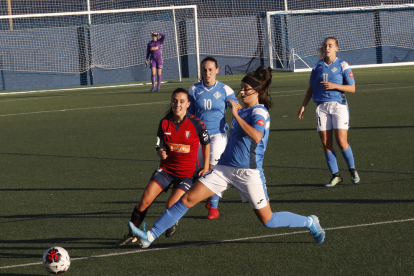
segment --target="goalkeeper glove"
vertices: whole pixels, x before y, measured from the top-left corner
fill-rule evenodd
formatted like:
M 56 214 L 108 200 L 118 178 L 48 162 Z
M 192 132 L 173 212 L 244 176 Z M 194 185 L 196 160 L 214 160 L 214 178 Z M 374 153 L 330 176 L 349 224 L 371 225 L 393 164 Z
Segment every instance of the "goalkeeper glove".
M 146 68 L 148 64 L 148 60 L 146 60 L 145 62 L 145 66 Z

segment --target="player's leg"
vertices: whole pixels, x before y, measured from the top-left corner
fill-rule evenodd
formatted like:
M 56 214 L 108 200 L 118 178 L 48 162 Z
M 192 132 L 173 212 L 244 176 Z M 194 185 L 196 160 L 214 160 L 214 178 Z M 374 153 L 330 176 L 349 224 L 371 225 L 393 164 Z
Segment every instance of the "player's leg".
M 336 143 L 341 150 L 342 155 L 346 162 L 351 175 L 351 181 L 355 184 L 359 182 L 360 180 L 359 176 L 355 168 L 355 163 L 353 154 L 352 149 L 348 142 L 349 117 L 349 110 L 347 105 L 342 105 L 338 103 L 334 113 L 333 125 L 335 132 Z
M 156 61 L 152 59 L 151 62 L 151 76 L 152 88 L 150 92 L 152 92 L 156 91 L 156 69 L 157 65 Z
M 218 162 L 222 153 L 224 152 L 227 142 L 227 134 L 225 133 L 218 133 L 216 134 L 210 135 L 210 145 L 211 149 L 210 154 L 210 169 L 214 167 Z M 220 198 L 218 195 L 214 195 L 208 199 L 206 203 L 206 208 L 209 210 L 207 218 L 210 219 L 215 219 L 219 217 L 218 205 Z
M 333 148 L 333 130 L 332 121 L 331 108 L 332 102 L 328 102 L 323 104 L 318 105 L 316 110 L 317 122 L 317 129 L 320 139 L 322 143 L 327 165 L 332 175 L 330 183 L 326 184 L 327 187 L 332 187 L 341 182 L 342 182 L 337 163 L 336 153 Z
M 158 183 L 153 180 L 151 180 L 148 184 L 143 193 L 139 201 L 134 208 L 133 213 L 132 211 L 130 222 L 138 228 L 144 220 L 147 213 L 147 211 L 152 203 L 163 190 L 163 189 Z M 136 242 L 137 238 L 130 232 L 122 238 L 117 244 L 121 246 L 131 243 Z
M 163 64 L 161 63 L 162 64 L 158 64 L 157 71 L 157 92 L 160 92 L 162 77 L 162 70 Z
M 219 169 L 214 169 L 202 177 L 191 187 L 189 191 L 184 194 L 182 198 L 178 201 L 170 208 L 164 212 L 149 231 L 145 232 L 136 227 L 131 223 L 129 223 L 129 227 L 134 234 L 140 237 L 139 242 L 142 248 L 146 248 L 158 237 L 166 230 L 174 225 L 174 223 L 181 219 L 188 210 L 195 205 L 216 193 L 221 195 L 228 187 L 228 180 Z
M 173 188 L 170 196 L 166 204 L 166 209 L 167 209 L 171 208 L 173 204 L 177 202 L 193 185 L 193 179 L 191 178 L 182 178 L 176 177 L 173 182 Z M 175 233 L 178 225 L 178 220 L 176 223 L 165 231 L 165 236 L 168 238 L 172 237 Z
M 317 243 L 322 243 L 325 235 L 316 218 L 303 216 L 289 212 L 279 212 L 273 213 L 267 198 L 265 187 L 262 182 L 261 173 L 259 170 L 249 169 L 239 169 L 239 175 L 243 175 L 243 177 L 238 177 L 231 179 L 233 184 L 236 188 L 243 201 L 248 201 L 252 207 L 256 215 L 263 225 L 270 228 L 281 227 L 305 227 L 309 228 Z M 319 231 L 312 233 L 312 226 Z
M 211 196 L 214 193 L 209 189 L 201 182 L 197 181 L 195 185 L 178 201 L 170 208 L 165 211 L 154 224 L 152 228 L 147 232 L 145 232 L 136 227 L 131 223 L 129 223 L 130 230 L 136 235 L 140 238 L 139 243 L 142 248 L 146 248 L 157 238 L 164 232 L 171 227 L 184 216 L 187 211 L 192 207 L 203 200 Z

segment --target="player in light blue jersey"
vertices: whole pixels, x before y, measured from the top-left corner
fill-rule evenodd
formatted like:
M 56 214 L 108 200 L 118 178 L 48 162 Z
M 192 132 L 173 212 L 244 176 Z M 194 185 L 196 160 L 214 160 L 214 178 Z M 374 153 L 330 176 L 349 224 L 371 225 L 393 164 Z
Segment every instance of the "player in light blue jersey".
M 219 81 L 216 80 L 216 76 L 219 72 L 219 68 L 216 60 L 212 57 L 205 57 L 201 63 L 201 68 L 202 80 L 191 87 L 189 91 L 191 104 L 188 112 L 203 120 L 209 133 L 211 142 L 210 143 L 211 149 L 209 165 L 210 163 L 210 169 L 216 165 L 227 144 L 227 136 L 228 126 L 225 119 L 226 105 L 226 101 L 232 100 L 237 103 L 238 102 L 233 90 L 228 86 Z M 205 208 L 209 209 L 207 219 L 215 219 L 219 217 L 218 207 L 219 197 L 215 195 L 207 200 Z
M 329 37 L 324 40 L 323 46 L 319 50 L 322 59 L 317 62 L 312 71 L 308 88 L 302 105 L 298 113 L 298 117 L 302 120 L 305 109 L 311 98 L 317 105 L 316 111 L 317 123 L 317 130 L 323 145 L 327 164 L 332 176 L 331 181 L 324 186 L 332 187 L 344 180 L 340 176 L 335 152 L 333 148 L 333 133 L 335 133 L 336 142 L 341 151 L 346 162 L 351 175 L 351 181 L 355 184 L 359 182 L 360 178 L 355 168 L 355 163 L 352 150 L 348 142 L 349 116 L 349 111 L 345 93 L 355 93 L 355 82 L 353 73 L 348 63 L 340 59 L 336 55 L 338 48 L 338 40 L 333 37 Z
M 244 202 L 249 202 L 260 222 L 266 227 L 307 227 L 317 243 L 323 243 L 325 236 L 325 232 L 320 226 L 318 218 L 313 215 L 308 217 L 288 212 L 272 212 L 262 180 L 262 167 L 264 155 L 269 135 L 270 119 L 268 111 L 272 104 L 268 90 L 272 79 L 271 72 L 262 66 L 255 71 L 248 74 L 242 79 L 240 92 L 244 108 L 238 109 L 237 104 L 232 100 L 228 101 L 232 107 L 233 120 L 231 126 L 229 142 L 217 165 L 198 180 L 194 186 L 187 192 L 170 208 L 165 211 L 148 232 L 143 231 L 129 222 L 130 230 L 139 237 L 139 245 L 143 248 L 148 247 L 152 242 L 177 221 L 193 206 L 214 194 L 221 195 L 229 188 L 235 187 Z

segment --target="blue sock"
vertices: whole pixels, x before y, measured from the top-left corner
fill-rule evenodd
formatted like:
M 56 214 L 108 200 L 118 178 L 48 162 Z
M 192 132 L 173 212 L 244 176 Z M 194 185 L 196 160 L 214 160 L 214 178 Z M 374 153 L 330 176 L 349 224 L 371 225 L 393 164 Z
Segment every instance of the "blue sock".
M 335 151 L 330 151 L 332 152 L 325 152 L 326 162 L 331 173 L 332 174 L 338 173 L 339 171 L 337 163 L 336 155 Z
M 341 151 L 344 158 L 347 164 L 349 169 L 354 168 L 355 168 L 355 164 L 352 150 L 350 145 L 347 146 L 349 147 L 345 150 Z
M 220 197 L 218 195 L 214 195 L 212 196 L 208 199 L 210 203 L 210 208 L 218 208 L 218 204 Z
M 169 228 L 174 225 L 177 221 L 181 219 L 188 210 L 189 208 L 185 206 L 181 200 L 180 198 L 180 200 L 176 202 L 173 206 L 165 211 L 159 218 L 150 230 L 151 233 L 154 238 L 157 238 Z
M 155 85 L 156 75 L 151 75 L 151 80 L 153 88 L 155 88 Z
M 309 228 L 311 220 L 309 217 L 303 216 L 289 212 L 277 212 L 273 214 L 271 218 L 268 222 L 263 225 L 270 228 L 283 227 L 290 227 L 288 228 L 296 227 L 305 227 Z

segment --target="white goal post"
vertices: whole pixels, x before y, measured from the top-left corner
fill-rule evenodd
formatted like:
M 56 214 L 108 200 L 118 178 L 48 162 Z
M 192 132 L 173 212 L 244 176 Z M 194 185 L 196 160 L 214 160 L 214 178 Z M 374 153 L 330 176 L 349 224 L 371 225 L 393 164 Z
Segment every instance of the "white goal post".
M 344 59 L 354 68 L 391 66 L 414 65 L 414 4 L 405 4 L 403 5 L 385 5 L 369 7 L 362 7 L 304 10 L 293 10 L 266 12 L 268 46 L 270 67 L 274 70 L 281 71 L 310 71 L 319 58 L 317 51 L 324 39 L 329 36 L 337 37 L 339 44 L 338 56 Z
M 189 61 L 194 75 L 200 78 L 200 58 L 197 11 L 197 5 L 107 10 L 90 10 L 88 4 L 88 11 L 54 13 L 7 15 L 0 16 L 1 26 L 10 25 L 10 29 L 0 29 L 0 69 L 21 72 L 70 73 L 81 73 L 94 68 L 111 69 L 125 68 L 144 64 L 147 45 L 151 38 L 150 31 L 166 33 L 166 38 L 163 48 L 163 60 L 176 60 L 176 64 L 170 66 L 169 70 L 174 72 L 176 79 L 182 80 L 182 57 L 188 55 L 196 56 Z

